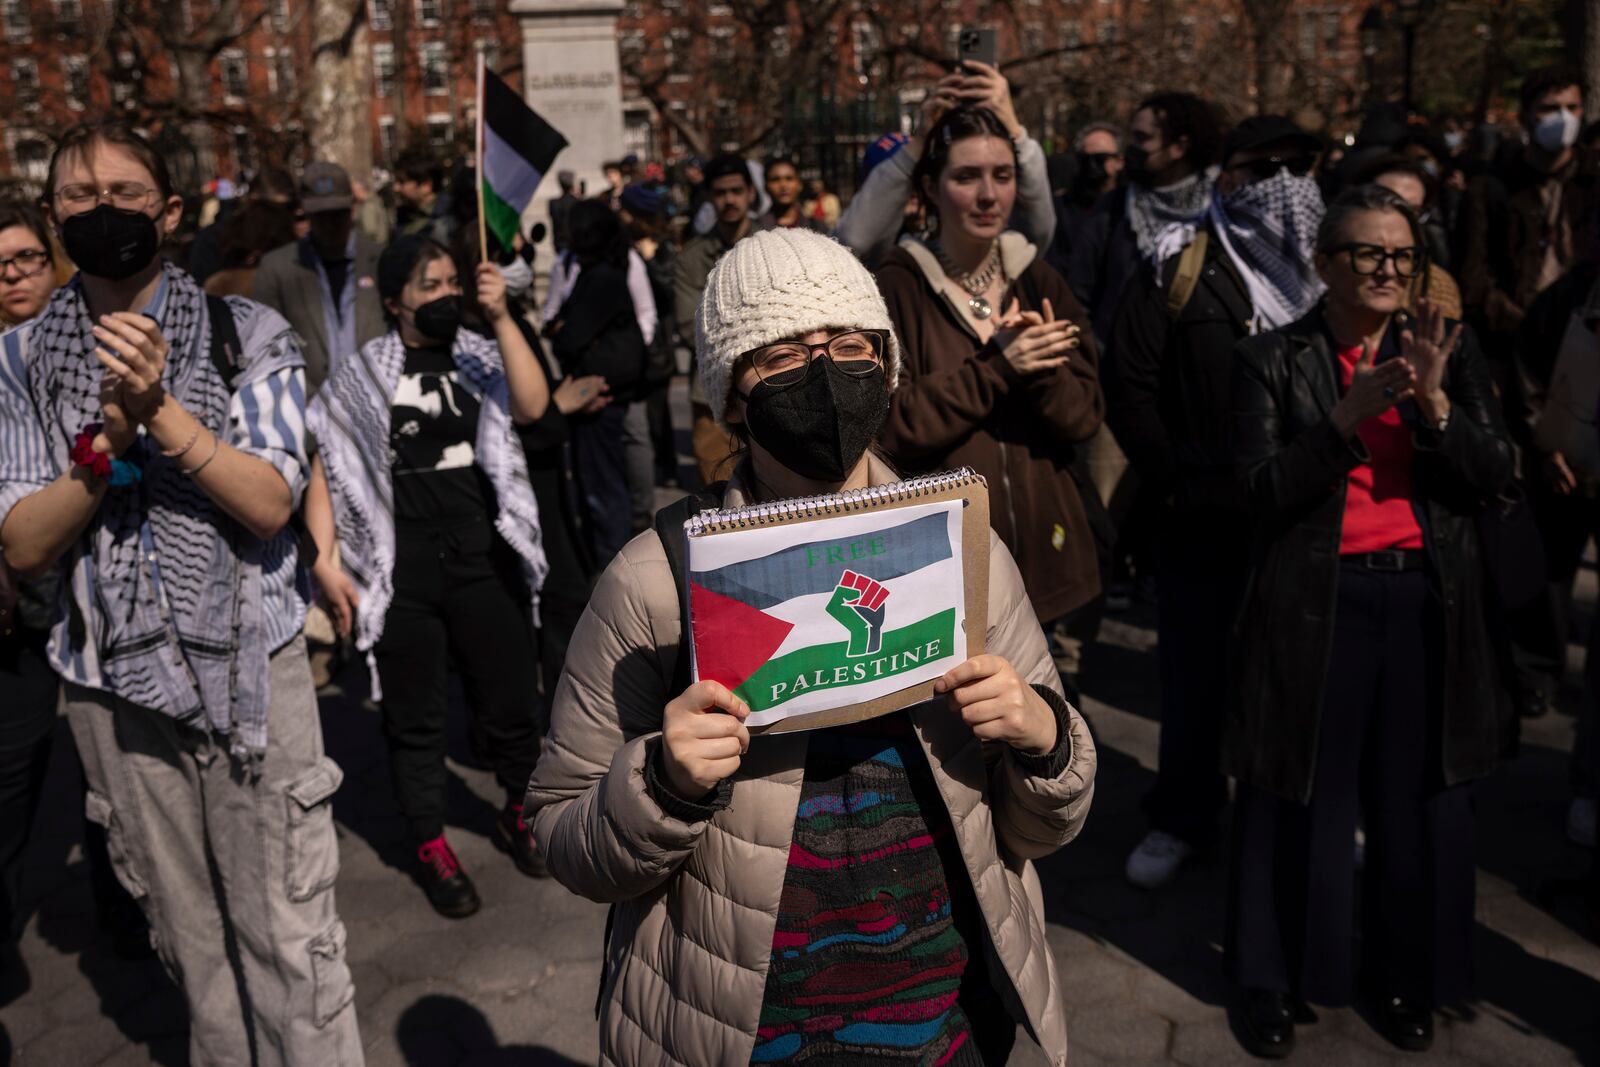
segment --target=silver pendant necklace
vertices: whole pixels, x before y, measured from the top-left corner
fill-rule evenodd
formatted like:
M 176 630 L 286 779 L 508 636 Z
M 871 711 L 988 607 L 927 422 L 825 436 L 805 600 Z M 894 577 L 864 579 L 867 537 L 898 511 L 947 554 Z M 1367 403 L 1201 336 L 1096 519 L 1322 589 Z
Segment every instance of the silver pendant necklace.
M 993 307 L 984 295 L 998 274 L 1002 273 L 1002 265 L 997 246 L 992 246 L 981 270 L 970 273 L 963 273 L 956 269 L 939 243 L 935 242 L 934 250 L 948 276 L 954 279 L 969 295 L 968 306 L 974 317 L 981 321 L 990 318 L 993 313 Z

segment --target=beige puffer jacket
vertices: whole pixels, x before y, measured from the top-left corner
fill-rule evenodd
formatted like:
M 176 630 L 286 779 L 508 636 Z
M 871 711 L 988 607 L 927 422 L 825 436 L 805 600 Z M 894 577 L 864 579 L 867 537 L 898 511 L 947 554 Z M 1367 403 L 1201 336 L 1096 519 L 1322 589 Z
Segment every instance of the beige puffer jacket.
M 734 779 L 730 804 L 705 821 L 683 822 L 664 813 L 646 789 L 645 769 L 659 738 L 680 640 L 679 604 L 669 564 L 654 531 L 636 536 L 605 572 L 575 633 L 553 706 L 549 733 L 526 798 L 535 837 L 556 879 L 579 895 L 617 905 L 605 960 L 600 1042 L 601 1064 L 701 1067 L 747 1064 L 753 1049 L 806 755 L 806 733 L 755 737 Z M 1091 804 L 1096 756 L 1087 726 L 1074 710 L 1069 715 L 1072 758 L 1059 778 L 1029 776 L 1005 746 L 980 743 L 941 698 L 908 709 L 952 819 L 992 945 L 989 968 L 1002 995 L 1057 1067 L 1066 1062 L 1067 1036 L 1059 983 L 1045 935 L 1042 894 L 1030 860 L 1049 854 L 1076 836 Z M 1013 560 L 992 534 L 988 650 L 1007 658 L 1026 681 L 1059 690 L 1059 680 Z M 736 480 L 724 500 L 728 507 L 747 502 Z M 894 480 L 887 468 L 874 463 L 873 484 Z

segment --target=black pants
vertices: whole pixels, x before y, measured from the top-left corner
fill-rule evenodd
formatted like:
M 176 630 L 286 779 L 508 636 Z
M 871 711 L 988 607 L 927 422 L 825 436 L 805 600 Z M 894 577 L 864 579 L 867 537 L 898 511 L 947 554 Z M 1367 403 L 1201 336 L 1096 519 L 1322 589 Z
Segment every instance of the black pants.
M 1584 495 L 1560 496 L 1547 489 L 1530 487 L 1530 501 L 1545 549 L 1547 585 L 1545 594 L 1508 618 L 1518 700 L 1525 704 L 1556 699 L 1565 671 L 1572 589 L 1585 547 L 1591 538 L 1600 539 L 1600 500 Z M 1593 628 L 1589 648 L 1592 656 L 1600 627 Z
M 1227 699 L 1229 638 L 1244 586 L 1246 558 L 1236 546 L 1218 544 L 1205 551 L 1196 545 L 1179 546 L 1163 545 L 1159 572 L 1158 657 L 1162 698 L 1157 778 L 1142 804 L 1152 828 L 1175 836 L 1198 848 L 1212 844 L 1217 836 L 1219 816 L 1227 800 L 1227 780 L 1219 769 L 1219 746 Z
M 1288 992 L 1324 1005 L 1349 1003 L 1356 989 L 1354 832 L 1360 817 L 1367 833 L 1361 880 L 1361 983 L 1376 995 L 1401 995 L 1432 1006 L 1456 1003 L 1469 991 L 1475 886 L 1469 787 L 1442 785 L 1438 728 L 1439 626 L 1424 572 L 1379 573 L 1344 564 L 1341 575 L 1310 804 L 1302 806 L 1240 783 L 1237 795 L 1233 869 L 1226 938 L 1229 975 L 1242 986 Z
M 397 801 L 417 841 L 431 840 L 443 832 L 446 780 L 445 759 L 449 669 L 452 659 L 462 678 L 469 708 L 481 733 L 492 769 L 511 803 L 520 803 L 540 752 L 541 732 L 530 602 L 516 555 L 484 519 L 465 524 L 432 526 L 398 525 L 394 594 L 375 653 L 383 695 L 383 719 Z
M 623 433 L 627 404 L 615 403 L 595 415 L 572 419 L 571 427 L 574 464 L 593 556 L 598 571 L 602 571 L 633 536 L 633 511 L 628 479 Z
M 59 680 L 46 656 L 47 634 L 20 630 L 11 636 L 0 637 L 0 939 L 14 938 L 20 913 L 20 862 L 31 835 L 31 827 L 43 792 L 58 715 Z M 103 924 L 141 922 L 138 907 L 116 878 L 111 867 L 103 827 L 83 819 L 85 850 L 96 908 Z

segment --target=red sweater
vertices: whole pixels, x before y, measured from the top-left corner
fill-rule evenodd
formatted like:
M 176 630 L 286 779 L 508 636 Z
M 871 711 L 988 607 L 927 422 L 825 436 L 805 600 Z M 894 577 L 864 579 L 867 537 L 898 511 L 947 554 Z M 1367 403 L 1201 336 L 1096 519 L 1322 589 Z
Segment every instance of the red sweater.
M 1414 451 L 1411 428 L 1404 423 L 1394 407 L 1362 423 L 1356 432 L 1370 454 L 1370 462 L 1355 467 L 1349 474 L 1341 537 L 1341 554 L 1355 554 L 1394 549 L 1423 549 L 1423 535 L 1412 504 L 1411 469 Z M 1348 389 L 1363 348 L 1358 346 L 1338 351 L 1342 386 Z

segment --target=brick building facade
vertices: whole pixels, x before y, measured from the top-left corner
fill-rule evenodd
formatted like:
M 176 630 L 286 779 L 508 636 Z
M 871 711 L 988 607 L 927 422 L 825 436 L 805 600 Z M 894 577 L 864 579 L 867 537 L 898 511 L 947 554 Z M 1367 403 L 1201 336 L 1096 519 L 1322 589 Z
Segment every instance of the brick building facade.
M 30 183 L 42 180 L 54 136 L 84 118 L 121 113 L 145 129 L 168 127 L 180 96 L 176 69 L 164 33 L 202 33 L 213 9 L 212 0 L 160 0 L 161 5 L 183 4 L 181 24 L 163 28 L 120 17 L 114 0 L 0 0 L 0 97 L 9 100 L 0 150 L 0 172 Z M 504 0 L 367 0 L 366 17 L 372 91 L 369 97 L 374 163 L 381 167 L 406 147 L 428 144 L 442 148 L 470 135 L 476 53 L 480 50 L 514 87 L 520 87 L 520 35 Z M 206 70 L 204 123 L 208 145 L 174 132 L 162 138 L 162 148 L 175 163 L 180 183 L 188 186 L 268 164 L 301 162 L 306 158 L 300 97 L 311 79 L 312 33 L 311 0 L 241 0 L 238 14 Z

